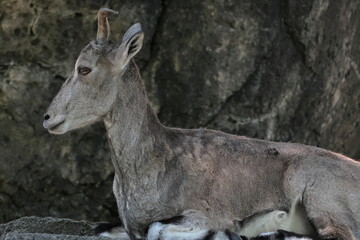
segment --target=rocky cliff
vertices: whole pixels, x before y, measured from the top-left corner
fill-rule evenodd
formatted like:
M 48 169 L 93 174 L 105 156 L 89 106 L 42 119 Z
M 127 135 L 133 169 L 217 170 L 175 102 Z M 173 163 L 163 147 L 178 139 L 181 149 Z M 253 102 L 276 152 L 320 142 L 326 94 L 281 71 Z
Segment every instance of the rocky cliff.
M 116 219 L 117 211 L 111 188 L 113 173 L 102 123 L 61 136 L 52 136 L 42 128 L 42 118 L 46 108 L 72 69 L 78 53 L 96 34 L 96 11 L 103 6 L 118 10 L 121 14 L 110 18 L 113 39 L 118 39 L 132 23 L 141 22 L 146 35 L 145 45 L 136 60 L 141 69 L 151 100 L 161 121 L 166 125 L 191 128 L 200 127 L 213 128 L 232 133 L 269 140 L 298 142 L 322 147 L 360 159 L 360 2 L 356 0 L 331 1 L 327 0 L 265 0 L 261 1 L 241 0 L 215 0 L 193 1 L 158 0 L 86 1 L 2 0 L 0 4 L 0 197 L 0 222 L 6 222 L 19 217 L 29 215 L 65 217 L 95 221 Z

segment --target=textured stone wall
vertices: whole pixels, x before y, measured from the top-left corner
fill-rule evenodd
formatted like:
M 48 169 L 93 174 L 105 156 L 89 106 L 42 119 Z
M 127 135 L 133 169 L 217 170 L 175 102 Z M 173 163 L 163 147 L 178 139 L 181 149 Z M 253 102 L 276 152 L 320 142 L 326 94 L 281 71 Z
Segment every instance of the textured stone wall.
M 110 18 L 113 39 L 118 39 L 132 23 L 141 22 L 146 35 L 144 48 L 136 59 L 140 67 L 152 102 L 162 122 L 168 126 L 213 128 L 232 133 L 271 140 L 297 142 L 319 146 L 360 159 L 360 2 L 356 0 L 333 1 L 329 0 L 264 0 L 260 1 L 244 0 L 212 0 L 196 1 L 154 0 L 90 1 L 1 0 L 0 5 L 0 223 L 26 215 L 67 217 L 94 221 L 115 219 L 117 214 L 111 188 L 113 173 L 103 127 L 101 123 L 60 136 L 51 136 L 42 127 L 42 116 L 50 102 L 73 67 L 77 56 L 82 48 L 95 37 L 97 24 L 96 13 L 100 7 L 109 7 L 119 11 L 121 15 Z

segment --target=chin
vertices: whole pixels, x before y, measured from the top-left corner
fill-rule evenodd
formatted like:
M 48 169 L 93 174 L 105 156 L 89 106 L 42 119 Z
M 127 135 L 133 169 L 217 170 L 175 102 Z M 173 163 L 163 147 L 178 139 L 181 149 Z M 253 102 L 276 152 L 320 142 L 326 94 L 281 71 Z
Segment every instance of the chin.
M 67 132 L 69 131 L 64 131 L 52 130 L 48 130 L 49 133 L 56 135 L 61 135 L 66 133 Z

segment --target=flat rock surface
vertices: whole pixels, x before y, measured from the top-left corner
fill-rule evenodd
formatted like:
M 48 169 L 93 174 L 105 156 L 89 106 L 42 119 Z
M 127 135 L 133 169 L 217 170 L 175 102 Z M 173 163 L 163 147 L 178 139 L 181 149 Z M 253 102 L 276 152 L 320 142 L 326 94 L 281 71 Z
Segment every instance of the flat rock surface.
M 95 226 L 96 228 L 96 223 L 94 223 L 83 221 L 76 221 L 68 219 L 60 219 L 48 217 L 44 218 L 34 217 L 24 217 L 5 224 L 0 224 L 0 239 L 3 240 L 54 240 L 56 239 L 73 240 L 77 239 L 82 240 L 96 240 L 94 239 L 103 240 L 107 240 L 110 238 L 95 236 L 93 230 Z

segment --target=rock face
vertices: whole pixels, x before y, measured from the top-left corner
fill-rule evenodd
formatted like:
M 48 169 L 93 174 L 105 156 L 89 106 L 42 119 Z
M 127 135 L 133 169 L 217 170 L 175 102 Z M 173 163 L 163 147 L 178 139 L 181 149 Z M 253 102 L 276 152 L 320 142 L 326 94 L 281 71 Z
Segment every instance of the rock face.
M 42 115 L 72 69 L 79 51 L 96 35 L 96 11 L 105 6 L 118 10 L 121 14 L 110 18 L 113 39 L 118 39 L 132 23 L 141 22 L 146 35 L 145 45 L 137 59 L 152 102 L 162 122 L 168 126 L 213 128 L 232 133 L 270 140 L 298 142 L 318 146 L 342 153 L 356 159 L 360 159 L 360 2 L 356 0 L 337 1 L 323 0 L 275 0 L 253 1 L 249 0 L 181 1 L 168 0 L 106 1 L 84 1 L 2 0 L 0 4 L 0 151 L 0 222 L 6 222 L 25 215 L 54 216 L 95 221 L 116 219 L 117 211 L 111 188 L 113 173 L 102 123 L 61 136 L 51 136 L 42 127 Z

